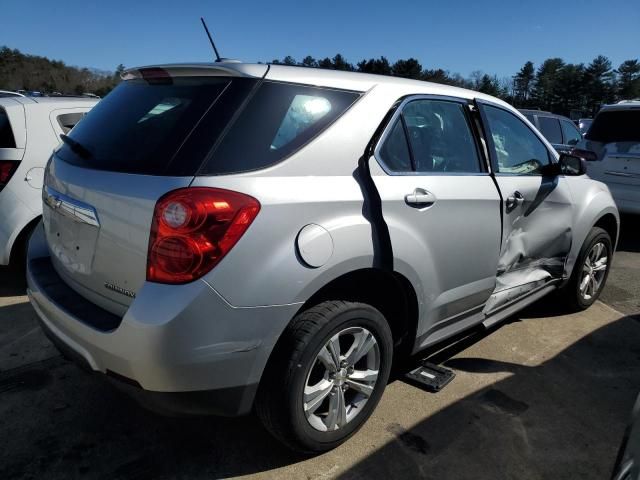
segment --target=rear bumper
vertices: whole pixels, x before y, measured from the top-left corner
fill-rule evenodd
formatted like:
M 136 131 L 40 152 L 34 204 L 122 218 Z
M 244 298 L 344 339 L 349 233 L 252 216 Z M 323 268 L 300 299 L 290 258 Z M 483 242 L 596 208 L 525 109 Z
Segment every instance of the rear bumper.
M 266 363 L 276 341 L 299 306 L 293 305 L 247 308 L 236 308 L 230 305 L 214 290 L 203 281 L 176 286 L 147 283 L 139 290 L 135 299 L 115 329 L 107 331 L 98 329 L 86 318 L 97 313 L 89 307 L 71 308 L 73 294 L 77 295 L 77 304 L 87 301 L 73 291 L 64 290 L 65 302 L 60 302 L 59 290 L 70 289 L 59 276 L 43 274 L 42 266 L 33 268 L 37 263 L 47 262 L 43 231 L 39 225 L 30 241 L 27 271 L 28 295 L 40 319 L 43 329 L 61 351 L 89 369 L 110 376 L 121 387 L 147 405 L 162 411 L 235 415 L 248 413 L 252 406 L 256 390 Z

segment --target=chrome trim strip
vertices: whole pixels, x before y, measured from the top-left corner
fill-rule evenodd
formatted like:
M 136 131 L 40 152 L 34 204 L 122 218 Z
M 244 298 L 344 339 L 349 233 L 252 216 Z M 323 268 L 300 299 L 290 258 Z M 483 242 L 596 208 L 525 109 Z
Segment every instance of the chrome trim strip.
M 623 177 L 628 178 L 640 178 L 640 174 L 614 171 L 605 171 L 604 173 L 608 175 Z
M 96 210 L 91 206 L 60 193 L 45 185 L 43 189 L 43 200 L 44 204 L 49 206 L 52 210 L 77 222 L 87 224 L 99 228 L 100 226 Z

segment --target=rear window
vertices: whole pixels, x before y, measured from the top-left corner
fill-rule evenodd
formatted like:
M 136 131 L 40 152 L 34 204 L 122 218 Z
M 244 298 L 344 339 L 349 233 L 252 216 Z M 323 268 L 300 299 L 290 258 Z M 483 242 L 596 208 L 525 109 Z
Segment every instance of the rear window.
M 560 123 L 558 119 L 550 117 L 540 116 L 539 114 L 538 120 L 541 132 L 550 143 L 558 144 L 562 144 L 562 136 Z
M 94 169 L 130 173 L 160 175 L 170 175 L 182 173 L 193 174 L 197 169 L 202 159 L 188 159 L 189 165 L 173 165 L 177 154 L 194 128 L 231 82 L 230 78 L 212 77 L 179 77 L 150 80 L 136 79 L 123 82 L 92 109 L 69 135 L 82 149 L 74 148 L 64 143 L 57 152 L 61 159 L 72 164 Z M 208 138 L 215 138 L 218 132 L 210 130 Z
M 633 109 L 631 110 L 616 110 L 604 111 L 598 114 L 589 129 L 585 137 L 589 140 L 605 143 L 622 142 L 640 142 L 640 109 Z
M 284 83 L 225 77 L 179 77 L 129 80 L 122 83 L 87 114 L 69 134 L 72 140 L 59 148 L 58 156 L 71 164 L 96 169 L 127 173 L 157 175 L 215 175 L 250 171 L 273 165 L 303 146 L 338 118 L 358 97 L 360 93 Z
M 200 173 L 207 175 L 216 175 L 249 171 L 268 167 L 282 160 L 306 144 L 342 115 L 359 96 L 357 92 L 330 89 L 301 85 L 265 81 L 248 103 L 208 160 Z
M 3 109 L 0 108 L 0 148 L 16 148 L 16 144 L 10 122 L 6 113 Z

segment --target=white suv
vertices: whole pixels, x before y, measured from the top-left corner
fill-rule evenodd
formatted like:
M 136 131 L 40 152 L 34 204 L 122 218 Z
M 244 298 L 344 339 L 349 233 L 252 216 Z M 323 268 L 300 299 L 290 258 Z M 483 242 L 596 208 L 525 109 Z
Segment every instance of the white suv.
M 589 164 L 589 177 L 607 183 L 620 212 L 640 214 L 640 101 L 625 101 L 617 104 L 604 106 L 598 113 L 583 140 L 577 145 L 577 149 L 590 151 L 594 153 Z
M 0 98 L 0 213 L 0 265 L 22 265 L 26 243 L 30 232 L 40 218 L 42 209 L 41 193 L 45 163 L 60 140 L 59 135 L 66 133 L 97 103 L 96 99 L 76 97 L 51 98 L 47 97 L 35 98 L 17 96 Z

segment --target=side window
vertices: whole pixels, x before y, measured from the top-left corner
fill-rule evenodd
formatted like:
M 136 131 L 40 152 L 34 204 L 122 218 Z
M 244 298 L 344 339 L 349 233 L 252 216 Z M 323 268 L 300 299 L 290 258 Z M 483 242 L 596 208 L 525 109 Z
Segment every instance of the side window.
M 581 134 L 573 123 L 565 120 L 561 121 L 562 129 L 564 137 L 564 143 L 568 145 L 576 145 L 581 139 Z
M 404 131 L 401 119 L 397 118 L 380 151 L 381 159 L 390 170 L 396 172 L 408 172 L 412 171 L 410 154 L 406 137 Z
M 541 132 L 550 143 L 557 144 L 562 144 L 562 135 L 559 120 L 556 118 L 541 116 L 539 114 L 538 119 Z
M 58 115 L 56 119 L 62 130 L 65 134 L 69 132 L 83 117 L 87 113 L 81 112 L 75 113 L 69 113 Z
M 0 148 L 16 148 L 15 140 L 9 119 L 5 111 L 0 108 Z
M 546 147 L 527 125 L 514 115 L 502 109 L 485 104 L 484 109 L 493 142 L 494 153 L 497 163 L 496 168 L 497 172 L 524 175 L 541 175 L 541 167 L 550 163 L 550 158 Z
M 533 115 L 531 114 L 526 113 L 524 115 L 531 124 L 535 125 L 535 120 Z
M 424 174 L 435 173 L 476 173 L 481 172 L 479 157 L 470 127 L 462 104 L 450 101 L 425 99 L 411 101 L 403 108 L 402 117 L 398 119 L 381 150 L 382 159 L 389 169 L 396 171 L 411 171 L 412 165 L 415 172 Z M 409 147 L 407 152 L 406 144 L 400 141 L 404 138 L 403 120 L 406 127 Z M 396 152 L 394 157 L 390 151 Z

